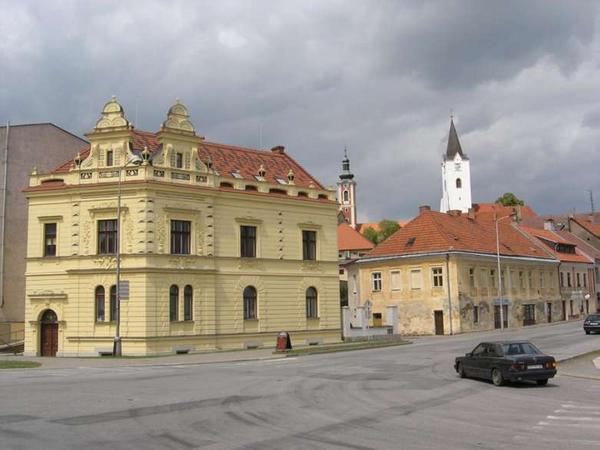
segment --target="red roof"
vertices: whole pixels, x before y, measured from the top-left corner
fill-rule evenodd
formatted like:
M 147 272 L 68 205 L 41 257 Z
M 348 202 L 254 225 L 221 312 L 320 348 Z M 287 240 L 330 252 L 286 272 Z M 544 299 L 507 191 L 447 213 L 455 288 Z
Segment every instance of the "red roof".
M 488 218 L 492 220 L 494 219 L 494 215 L 499 218 L 509 216 L 515 212 L 515 209 L 520 209 L 521 218 L 530 218 L 537 217 L 537 215 L 533 209 L 529 205 L 524 205 L 519 207 L 515 206 L 505 206 L 495 203 L 474 203 L 473 207 L 476 217 L 481 219 Z
M 582 227 L 595 236 L 600 238 L 600 224 L 594 223 L 589 215 L 577 215 L 570 219 L 573 220 L 577 223 Z
M 521 229 L 536 238 L 550 242 L 554 244 L 560 244 L 574 247 L 575 253 L 558 252 L 554 247 L 547 246 L 549 251 L 553 253 L 556 258 L 563 262 L 586 263 L 594 262 L 593 260 L 577 248 L 576 243 L 572 240 L 573 236 L 572 234 L 565 231 L 555 231 L 535 228 L 524 226 L 520 226 Z
M 371 250 L 374 246 L 374 244 L 363 236 L 361 234 L 346 223 L 339 224 L 337 229 L 338 249 L 341 251 L 364 250 Z
M 357 231 L 362 234 L 369 228 L 372 228 L 374 231 L 379 232 L 380 230 L 379 223 L 359 223 L 361 224 L 357 224 Z M 408 222 L 409 221 L 398 220 L 400 221 L 396 221 L 400 227 L 401 227 L 405 226 Z
M 485 220 L 471 219 L 466 215 L 452 215 L 428 210 L 424 210 L 414 219 L 366 255 L 366 257 L 395 256 L 453 251 L 460 251 L 476 253 L 496 254 L 496 242 L 495 225 L 493 221 Z M 554 259 L 542 244 L 527 237 L 508 220 L 499 222 L 500 255 Z
M 211 142 L 203 141 L 198 146 L 199 157 L 206 162 L 210 155 L 214 168 L 221 176 L 236 179 L 231 173 L 238 172 L 244 180 L 251 182 L 257 182 L 255 176 L 262 164 L 266 171 L 265 181 L 275 184 L 279 184 L 277 178 L 287 181 L 290 168 L 294 174 L 294 186 L 309 188 L 311 184 L 318 189 L 325 189 L 322 185 L 291 157 L 284 150 L 269 151 L 259 150 Z M 133 130 L 133 144 L 134 150 L 142 151 L 145 146 L 152 153 L 158 152 L 159 148 L 155 133 Z M 54 174 L 68 172 L 75 163 L 71 160 L 66 162 L 54 170 Z M 90 150 L 89 146 L 81 151 L 82 158 L 86 158 Z

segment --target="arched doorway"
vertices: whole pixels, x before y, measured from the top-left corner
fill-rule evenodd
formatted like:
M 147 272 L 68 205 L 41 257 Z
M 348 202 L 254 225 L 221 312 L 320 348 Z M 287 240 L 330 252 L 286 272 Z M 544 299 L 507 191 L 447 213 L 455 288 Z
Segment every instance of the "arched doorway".
M 51 310 L 46 310 L 42 315 L 40 321 L 40 342 L 41 356 L 48 356 L 55 357 L 58 349 L 58 322 L 56 313 Z

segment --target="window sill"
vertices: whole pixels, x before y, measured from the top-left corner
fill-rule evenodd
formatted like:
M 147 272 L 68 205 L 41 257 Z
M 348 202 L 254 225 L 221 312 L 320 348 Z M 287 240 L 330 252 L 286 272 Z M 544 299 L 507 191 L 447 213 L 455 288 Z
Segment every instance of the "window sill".
M 320 317 L 306 317 L 307 321 L 311 321 L 315 322 L 320 320 Z
M 244 321 L 245 322 L 250 323 L 254 322 L 258 322 L 259 320 L 258 318 L 250 319 L 245 318 Z

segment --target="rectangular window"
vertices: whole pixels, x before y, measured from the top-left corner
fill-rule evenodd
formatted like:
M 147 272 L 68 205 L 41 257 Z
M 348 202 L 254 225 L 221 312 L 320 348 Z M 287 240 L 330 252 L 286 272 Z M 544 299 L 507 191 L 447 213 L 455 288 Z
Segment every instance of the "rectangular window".
M 585 273 L 583 273 L 583 287 L 587 287 L 587 274 Z
M 45 223 L 44 226 L 44 256 L 48 257 L 49 256 L 56 256 L 56 247 L 57 227 L 57 223 Z
M 183 168 L 183 153 L 178 153 L 180 152 L 176 153 L 176 167 L 179 168 Z
M 391 290 L 394 291 L 399 291 L 401 288 L 401 286 L 400 271 L 396 270 L 395 271 L 391 271 L 390 275 L 391 281 Z
M 254 226 L 246 226 L 242 225 L 240 228 L 240 256 L 248 258 L 256 258 L 256 234 L 257 228 Z
M 503 270 L 501 270 L 500 275 L 502 292 L 506 290 L 505 271 Z
M 106 166 L 113 166 L 114 164 L 114 154 L 113 150 L 108 150 L 106 153 Z
M 473 323 L 475 324 L 479 323 L 479 307 L 477 304 L 473 309 Z
M 544 288 L 545 286 L 545 276 L 543 271 L 540 271 L 539 276 L 539 286 L 540 288 Z
M 191 242 L 191 222 L 182 220 L 171 220 L 171 254 L 190 254 Z
M 571 274 L 570 272 L 567 272 L 567 287 L 572 287 Z
M 521 289 L 525 289 L 525 280 L 523 271 L 519 271 L 519 284 L 521 288 Z
M 490 269 L 489 275 L 490 287 L 496 287 L 497 285 L 497 281 L 495 271 L 494 269 Z
M 560 286 L 561 288 L 564 287 L 564 272 L 560 272 Z
M 371 274 L 372 286 L 372 290 L 373 292 L 377 292 L 381 291 L 382 287 L 382 277 L 381 272 L 372 272 Z
M 422 283 L 421 270 L 419 269 L 411 269 L 410 277 L 411 281 L 411 289 L 416 290 L 422 289 L 421 288 Z
M 302 230 L 303 246 L 303 260 L 316 260 L 316 231 Z
M 533 287 L 533 276 L 532 271 L 528 271 L 528 283 L 529 289 L 532 289 Z
M 581 273 L 576 273 L 576 287 L 581 287 L 580 274 Z
M 473 268 L 469 268 L 469 283 L 470 287 L 474 288 L 475 286 L 475 269 Z
M 108 220 L 98 220 L 98 254 L 115 254 L 117 251 L 117 219 L 112 219 Z
M 443 281 L 442 268 L 440 267 L 435 267 L 437 268 L 432 268 L 432 277 L 433 287 L 443 287 Z

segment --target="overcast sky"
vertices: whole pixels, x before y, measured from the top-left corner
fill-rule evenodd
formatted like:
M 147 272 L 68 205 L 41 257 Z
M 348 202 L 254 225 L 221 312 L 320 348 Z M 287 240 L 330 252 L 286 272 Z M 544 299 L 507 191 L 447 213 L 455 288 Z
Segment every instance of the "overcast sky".
M 0 123 L 52 122 L 80 135 L 92 129 L 104 103 L 115 93 L 137 128 L 156 132 L 176 97 L 187 105 L 197 132 L 212 141 L 265 148 L 280 144 L 324 184 L 334 185 L 340 172 L 343 149 L 346 144 L 358 185 L 358 220 L 375 222 L 383 218 L 407 219 L 415 215 L 419 204 L 430 204 L 437 210 L 441 193 L 441 155 L 445 148 L 452 109 L 463 149 L 471 159 L 473 202 L 492 202 L 503 192 L 513 191 L 541 213 L 589 210 L 588 188 L 593 190 L 600 210 L 600 43 L 598 3 L 582 1 L 380 1 L 113 1 L 3 1 L 0 17 Z

